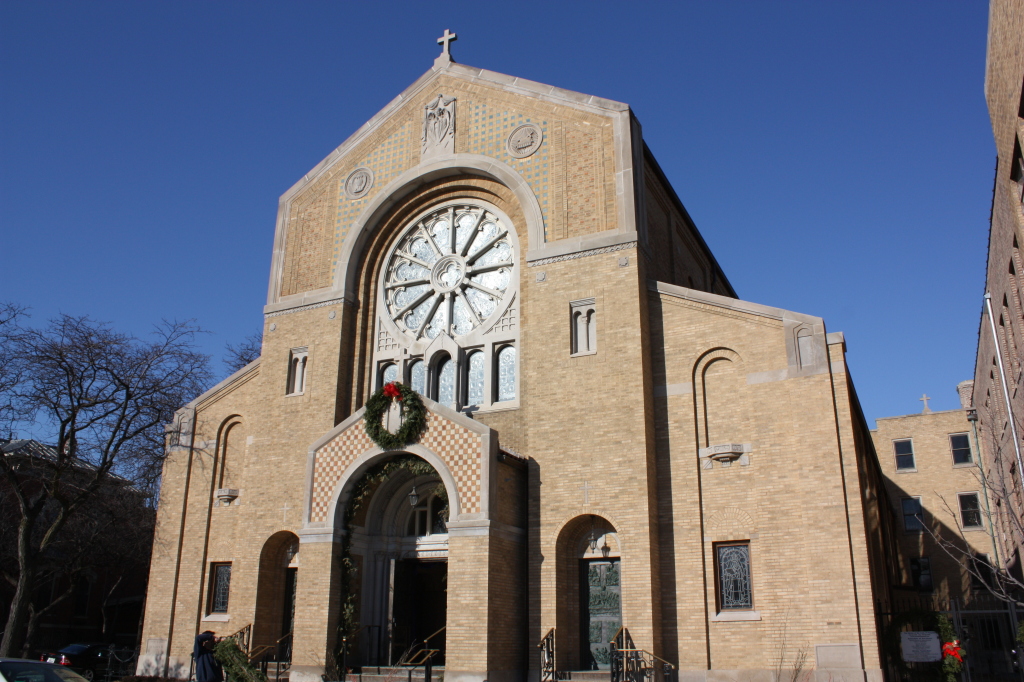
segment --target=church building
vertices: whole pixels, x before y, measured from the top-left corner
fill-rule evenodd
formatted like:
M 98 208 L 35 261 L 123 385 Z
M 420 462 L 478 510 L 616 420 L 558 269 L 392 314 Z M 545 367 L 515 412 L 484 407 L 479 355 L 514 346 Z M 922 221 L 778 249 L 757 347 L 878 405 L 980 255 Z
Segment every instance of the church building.
M 292 682 L 338 680 L 341 669 L 368 670 L 430 659 L 448 682 L 505 682 L 605 675 L 625 647 L 683 680 L 772 680 L 779 671 L 815 670 L 818 680 L 882 680 L 877 616 L 889 600 L 894 515 L 885 502 L 882 473 L 847 370 L 844 337 L 817 317 L 739 299 L 646 144 L 638 118 L 628 105 L 455 63 L 446 30 L 441 54 L 430 69 L 283 194 L 279 204 L 260 357 L 184 407 L 170 426 L 138 673 L 187 677 L 194 636 L 204 630 L 237 637 L 251 655 L 287 659 Z

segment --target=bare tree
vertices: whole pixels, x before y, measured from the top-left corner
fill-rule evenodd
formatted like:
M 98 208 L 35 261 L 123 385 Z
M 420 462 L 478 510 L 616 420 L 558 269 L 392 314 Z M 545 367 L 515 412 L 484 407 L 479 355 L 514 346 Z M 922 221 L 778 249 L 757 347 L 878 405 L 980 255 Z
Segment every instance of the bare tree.
M 229 373 L 234 373 L 260 357 L 262 349 L 262 331 L 257 331 L 247 337 L 237 345 L 229 343 L 225 345 L 225 356 L 222 361 Z
M 104 491 L 118 479 L 128 480 L 143 491 L 155 489 L 164 452 L 164 425 L 172 421 L 175 410 L 202 391 L 209 382 L 209 358 L 195 348 L 196 328 L 190 323 L 164 323 L 157 327 L 151 340 L 145 341 L 111 330 L 110 326 L 87 318 L 63 315 L 41 328 L 27 328 L 15 317 L 6 326 L 1 356 L 10 359 L 5 381 L 0 387 L 0 404 L 8 405 L 9 423 L 46 436 L 52 447 L 52 457 L 0 456 L 0 481 L 14 502 L 16 564 L 10 570 L 14 591 L 0 647 L 0 657 L 22 653 L 34 611 L 31 597 L 47 561 L 72 534 L 63 532 L 73 526 L 87 526 Z M 98 533 L 103 524 L 97 520 L 92 529 Z

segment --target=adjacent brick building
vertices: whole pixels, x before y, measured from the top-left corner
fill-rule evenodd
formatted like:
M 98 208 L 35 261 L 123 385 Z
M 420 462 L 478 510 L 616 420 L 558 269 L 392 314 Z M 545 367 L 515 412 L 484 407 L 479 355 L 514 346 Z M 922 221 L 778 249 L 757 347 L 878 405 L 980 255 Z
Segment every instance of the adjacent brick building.
M 1024 484 L 1024 460 L 1022 456 L 1024 429 L 1024 309 L 1024 262 L 1020 256 L 1024 240 L 1024 158 L 1021 151 L 1024 144 L 1024 3 L 1020 0 L 992 0 L 990 14 L 985 90 L 997 151 L 997 162 L 992 201 L 984 300 L 980 300 L 979 337 L 970 407 L 977 410 L 979 433 L 988 462 L 989 477 L 996 494 L 993 502 L 1001 568 L 1023 579 L 1021 555 L 1024 538 L 1024 501 L 1020 495 Z
M 427 636 L 442 653 L 446 680 L 506 682 L 540 677 L 540 640 L 553 631 L 559 670 L 607 668 L 610 638 L 624 625 L 637 646 L 677 665 L 682 680 L 768 679 L 803 653 L 813 667 L 835 680 L 881 680 L 877 609 L 884 608 L 899 567 L 890 563 L 896 530 L 870 435 L 847 372 L 843 334 L 829 331 L 821 318 L 739 300 L 647 146 L 638 120 L 627 105 L 453 63 L 446 49 L 434 66 L 282 196 L 278 215 L 261 357 L 183 409 L 170 431 L 139 672 L 186 673 L 193 635 L 208 628 L 225 635 L 252 624 L 254 648 L 292 633 L 292 679 L 304 682 L 336 669 L 340 636 L 361 627 L 347 665 L 386 663 Z M 369 438 L 363 424 L 366 400 L 393 379 L 422 392 L 428 413 L 426 432 L 399 450 L 384 451 Z

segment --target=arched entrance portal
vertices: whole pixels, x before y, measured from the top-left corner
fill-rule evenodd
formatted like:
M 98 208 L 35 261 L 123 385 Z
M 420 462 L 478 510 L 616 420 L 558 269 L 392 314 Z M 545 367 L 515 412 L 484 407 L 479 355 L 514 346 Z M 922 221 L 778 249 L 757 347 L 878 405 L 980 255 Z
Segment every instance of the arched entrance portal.
M 388 665 L 423 649 L 437 650 L 432 659 L 433 665 L 443 665 L 445 657 L 445 630 L 447 616 L 448 494 L 440 476 L 430 464 L 415 455 L 403 453 L 383 458 L 370 467 L 354 485 L 339 525 L 349 531 L 346 538 L 352 573 L 345 599 L 352 607 L 343 607 L 341 631 L 360 632 L 352 654 L 357 657 L 357 665 Z
M 257 587 L 256 612 L 253 628 L 253 647 L 267 646 L 273 648 L 273 654 L 290 661 L 291 642 L 289 636 L 293 629 L 295 608 L 295 592 L 299 559 L 299 538 L 289 531 L 281 531 L 271 536 L 265 543 L 261 552 Z
M 556 555 L 559 592 L 557 606 L 557 655 L 560 668 L 570 670 L 606 670 L 610 668 L 609 642 L 622 624 L 620 551 L 615 529 L 606 519 L 595 515 L 584 515 L 575 518 L 564 526 L 558 537 Z

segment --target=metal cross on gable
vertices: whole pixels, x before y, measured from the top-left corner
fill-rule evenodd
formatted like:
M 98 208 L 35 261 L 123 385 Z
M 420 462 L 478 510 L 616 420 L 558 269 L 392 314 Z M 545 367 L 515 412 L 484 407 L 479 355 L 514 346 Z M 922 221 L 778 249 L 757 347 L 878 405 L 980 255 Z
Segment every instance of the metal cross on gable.
M 457 40 L 457 34 L 451 33 L 449 29 L 445 29 L 444 35 L 437 40 L 437 43 L 443 45 L 442 56 L 446 56 L 450 59 L 450 48 L 449 43 L 453 41 Z
M 924 405 L 922 413 L 930 413 L 931 411 L 930 407 L 928 402 L 931 398 L 925 394 L 918 400 L 923 401 Z

